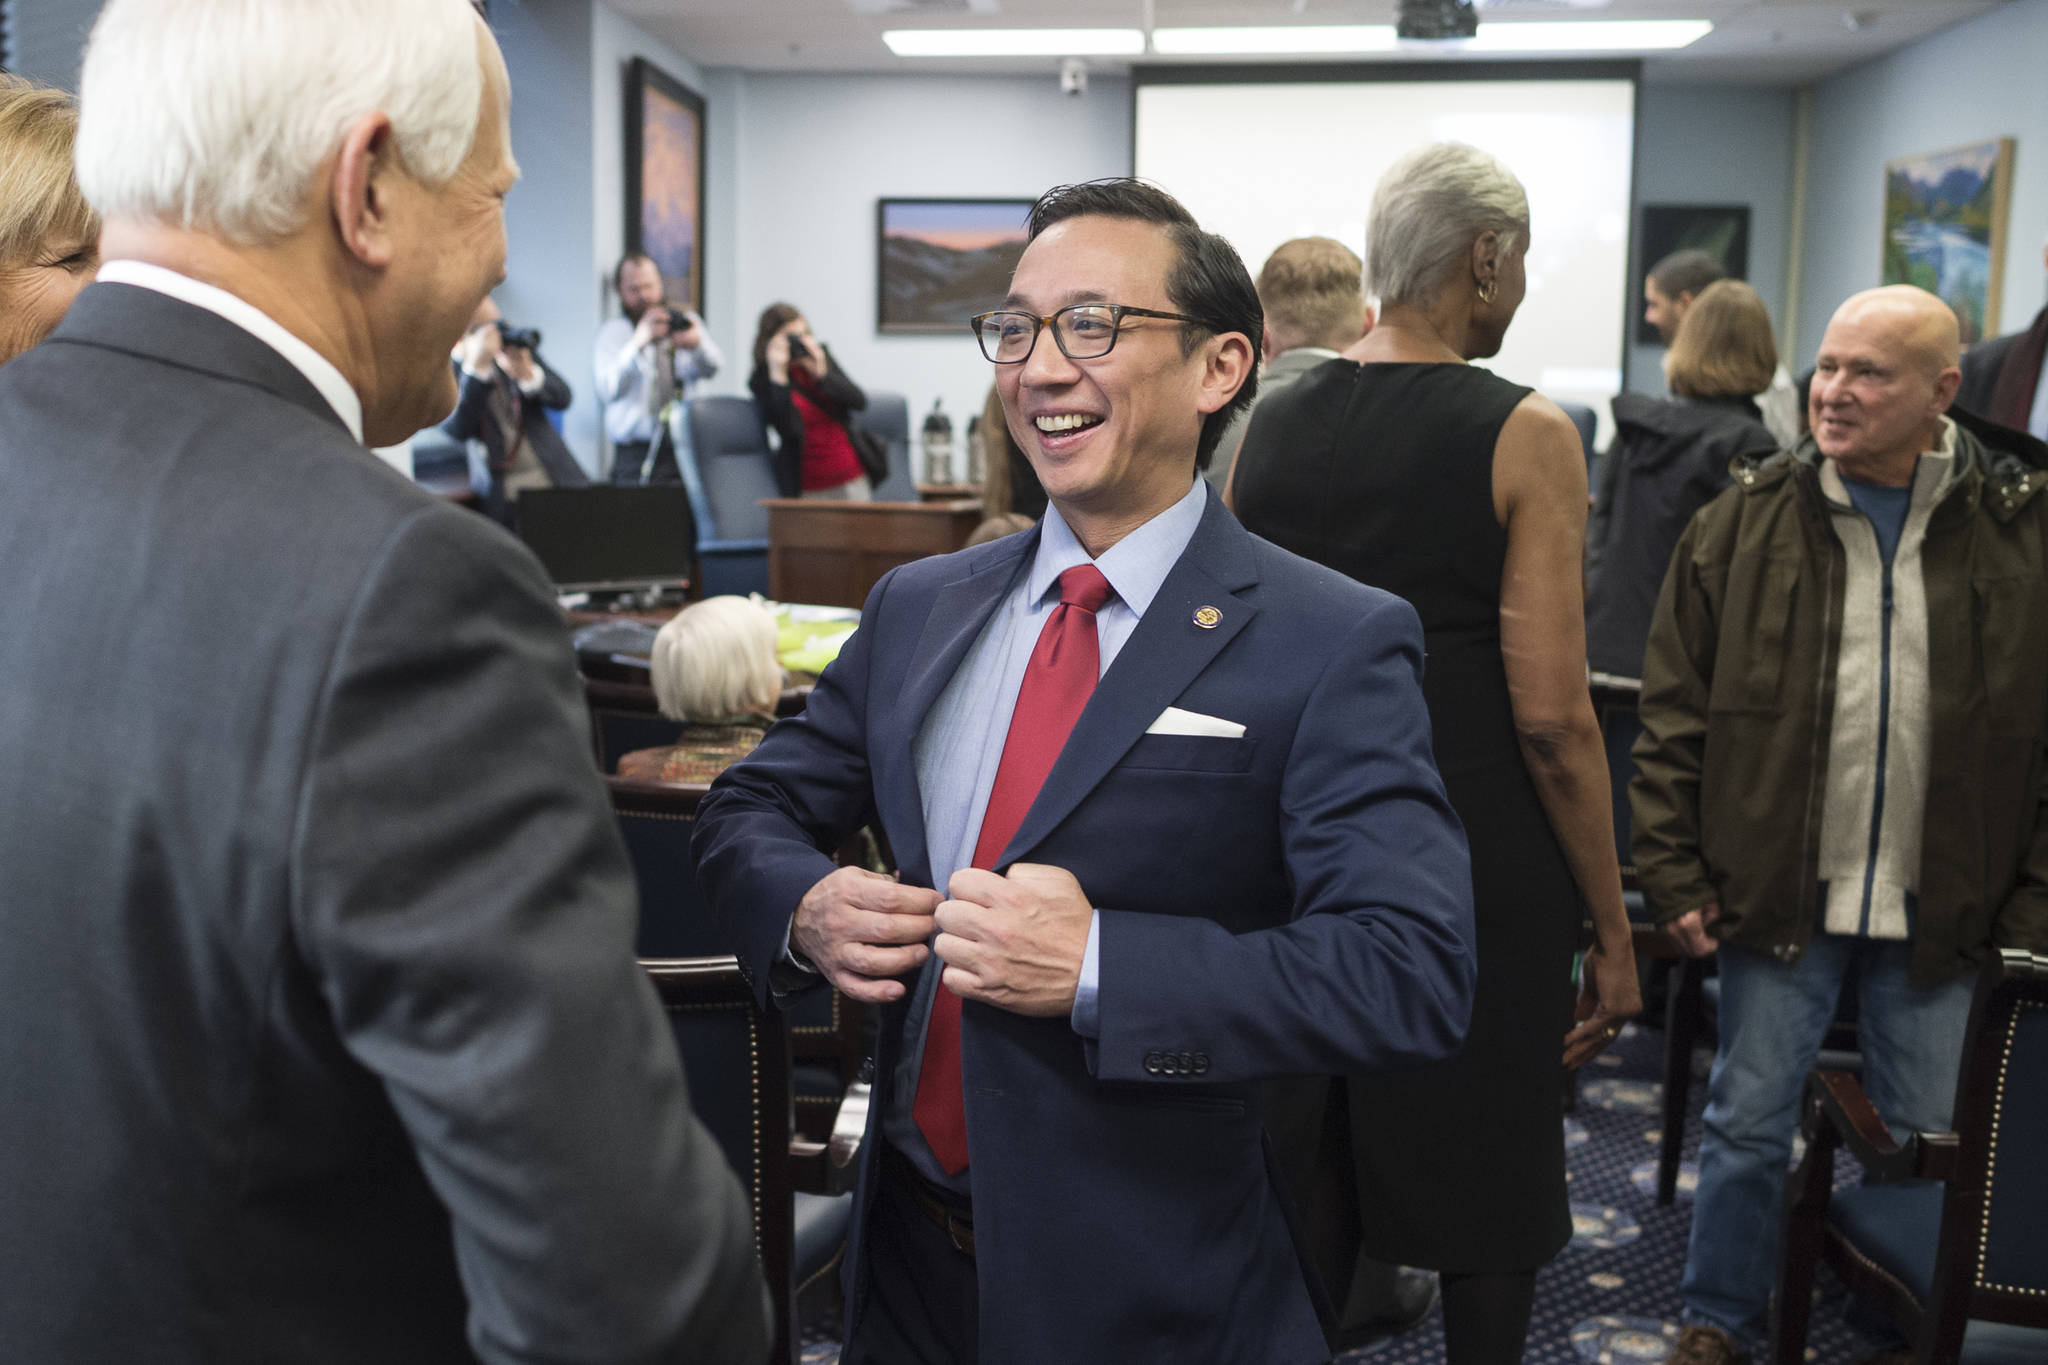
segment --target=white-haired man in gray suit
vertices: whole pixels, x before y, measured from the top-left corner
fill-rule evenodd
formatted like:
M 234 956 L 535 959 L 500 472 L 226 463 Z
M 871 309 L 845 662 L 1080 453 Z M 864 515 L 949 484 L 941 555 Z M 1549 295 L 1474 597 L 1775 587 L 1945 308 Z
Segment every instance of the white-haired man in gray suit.
M 83 67 L 79 183 L 104 220 L 103 269 L 47 343 L 0 373 L 0 803 L 0 1341 L 9 1360 L 193 1362 L 760 1361 L 770 1332 L 745 1198 L 688 1103 L 662 1012 L 631 958 L 634 886 L 583 731 L 572 659 L 540 567 L 496 526 L 424 494 L 368 453 L 444 416 L 455 400 L 448 350 L 504 267 L 503 197 L 513 182 L 506 70 L 491 36 L 464 0 L 110 0 L 96 24 Z

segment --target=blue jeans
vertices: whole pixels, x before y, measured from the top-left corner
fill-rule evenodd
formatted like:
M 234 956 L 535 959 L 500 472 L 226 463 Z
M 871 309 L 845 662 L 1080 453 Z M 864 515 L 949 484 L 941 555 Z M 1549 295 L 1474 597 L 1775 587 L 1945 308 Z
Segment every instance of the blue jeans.
M 1859 967 L 1859 1044 L 1864 1060 L 1862 1085 L 1894 1134 L 1948 1128 L 1974 977 L 1966 976 L 1940 987 L 1917 989 L 1908 984 L 1909 943 L 1818 934 L 1796 965 L 1733 947 L 1720 948 L 1719 1049 L 1713 1066 L 1699 1157 L 1700 1171 L 1682 1290 L 1685 1322 L 1719 1326 L 1747 1351 L 1763 1332 L 1776 1273 L 1782 1196 L 1803 1084 L 1834 1016 L 1843 980 L 1852 963 Z

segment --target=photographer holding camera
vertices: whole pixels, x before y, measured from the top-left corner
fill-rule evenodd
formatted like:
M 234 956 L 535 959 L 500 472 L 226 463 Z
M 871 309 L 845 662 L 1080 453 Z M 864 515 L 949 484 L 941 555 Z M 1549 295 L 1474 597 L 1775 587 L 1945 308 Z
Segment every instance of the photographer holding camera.
M 866 393 L 838 368 L 827 349 L 812 334 L 801 312 L 789 303 L 774 303 L 761 314 L 753 350 L 754 366 L 748 384 L 765 423 L 779 438 L 774 467 L 782 496 L 870 501 L 873 486 L 887 478 L 888 454 L 880 439 L 852 424 L 851 415 L 867 406 Z
M 604 427 L 613 447 L 612 483 L 672 483 L 680 480 L 673 450 L 663 438 L 651 468 L 647 468 L 662 414 L 673 399 L 687 399 L 698 382 L 716 375 L 724 359 L 696 313 L 664 303 L 664 283 L 657 263 L 641 252 L 625 255 L 614 272 L 614 282 L 624 314 L 601 325 L 594 344 L 594 366 L 599 396 L 604 405 Z
M 500 523 L 511 527 L 513 501 L 528 487 L 585 487 L 590 481 L 549 418 L 548 411 L 565 409 L 572 399 L 569 384 L 537 358 L 541 337 L 537 330 L 506 326 L 494 301 L 486 296 L 473 314 L 469 328 L 452 351 L 459 374 L 458 406 L 439 428 L 450 437 L 482 446 L 482 460 L 479 466 L 472 446 L 472 485 L 482 499 L 485 512 Z

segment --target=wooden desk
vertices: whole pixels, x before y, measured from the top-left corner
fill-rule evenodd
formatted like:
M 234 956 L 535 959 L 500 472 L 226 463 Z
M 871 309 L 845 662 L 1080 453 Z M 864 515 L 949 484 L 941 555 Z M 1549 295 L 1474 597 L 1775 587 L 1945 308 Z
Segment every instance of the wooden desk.
M 917 484 L 916 489 L 922 502 L 948 502 L 972 498 L 978 502 L 982 495 L 982 490 L 978 485 L 966 484 Z
M 763 499 L 761 504 L 769 511 L 769 595 L 776 600 L 860 608 L 871 588 L 888 570 L 909 561 L 962 548 L 981 518 L 979 499 L 958 499 L 942 502 L 848 502 L 813 499 Z

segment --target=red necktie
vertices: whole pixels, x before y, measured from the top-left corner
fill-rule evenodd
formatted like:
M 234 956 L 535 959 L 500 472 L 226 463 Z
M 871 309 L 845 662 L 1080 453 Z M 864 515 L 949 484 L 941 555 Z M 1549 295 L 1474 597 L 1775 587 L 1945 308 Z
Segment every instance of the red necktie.
M 1016 832 L 1095 687 L 1100 667 L 1095 613 L 1114 594 L 1107 580 L 1093 564 L 1082 564 L 1059 575 L 1061 602 L 1046 621 L 1025 671 L 972 860 L 973 867 L 990 869 Z M 960 1067 L 960 997 L 941 984 L 933 995 L 913 1116 L 943 1170 L 953 1176 L 969 1164 Z

